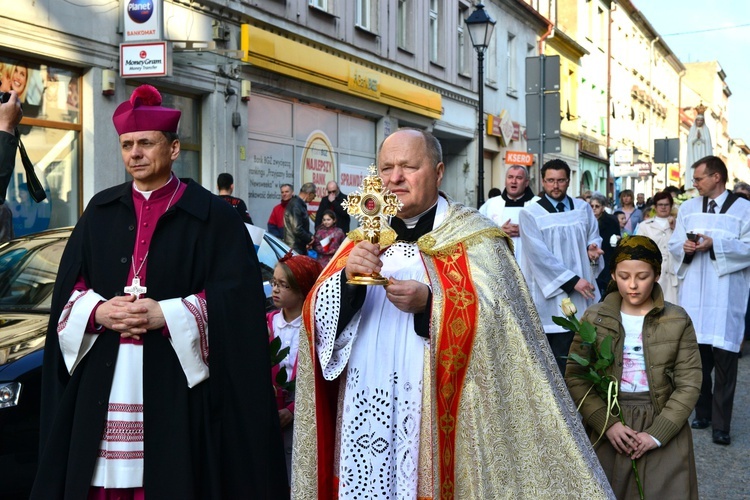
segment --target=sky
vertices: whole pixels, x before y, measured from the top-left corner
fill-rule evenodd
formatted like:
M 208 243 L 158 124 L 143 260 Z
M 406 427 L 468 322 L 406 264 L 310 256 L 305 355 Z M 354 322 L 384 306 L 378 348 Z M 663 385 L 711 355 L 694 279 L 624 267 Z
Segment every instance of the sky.
M 672 51 L 683 63 L 717 60 L 727 76 L 725 81 L 732 93 L 728 103 L 728 124 L 730 138 L 741 138 L 750 145 L 750 58 L 746 55 L 750 42 L 750 0 L 631 0 L 637 9 L 641 11 Z

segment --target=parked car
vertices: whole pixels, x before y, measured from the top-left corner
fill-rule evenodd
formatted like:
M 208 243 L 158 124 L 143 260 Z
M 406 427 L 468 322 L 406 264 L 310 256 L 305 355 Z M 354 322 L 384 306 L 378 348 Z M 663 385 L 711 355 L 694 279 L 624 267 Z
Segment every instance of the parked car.
M 72 229 L 65 228 L 19 237 L 0 246 L 0 469 L 8 479 L 0 489 L 0 498 L 27 498 L 35 475 L 38 457 L 38 443 L 41 384 L 41 370 L 46 330 L 49 318 L 51 299 L 60 259 Z M 266 232 L 257 251 L 260 263 L 267 309 L 273 308 L 270 281 L 278 259 L 289 251 L 288 245 Z

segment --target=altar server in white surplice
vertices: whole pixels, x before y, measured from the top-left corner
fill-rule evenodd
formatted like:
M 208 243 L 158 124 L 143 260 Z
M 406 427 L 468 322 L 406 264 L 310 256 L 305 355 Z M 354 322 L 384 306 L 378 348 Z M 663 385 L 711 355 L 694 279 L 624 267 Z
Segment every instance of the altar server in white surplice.
M 601 299 L 595 280 L 603 265 L 601 241 L 598 230 L 598 223 L 589 204 L 585 201 L 566 196 L 570 178 L 570 168 L 564 160 L 554 159 L 545 163 L 542 169 L 544 196 L 521 211 L 519 221 L 523 251 L 517 258 L 540 316 L 543 327 L 561 371 L 565 373 L 565 361 L 562 357 L 567 356 L 574 335 L 552 322 L 552 317 L 561 315 L 560 303 L 563 299 L 570 297 L 578 310 L 583 311 Z
M 680 207 L 674 232 L 669 242 L 669 250 L 675 259 L 677 277 L 682 280 L 678 304 L 685 308 L 694 323 L 703 363 L 703 383 L 692 427 L 699 429 L 713 425 L 713 441 L 718 444 L 730 444 L 729 434 L 737 372 L 738 354 L 744 331 L 744 319 L 750 284 L 750 202 L 726 190 L 727 169 L 720 157 L 708 156 L 697 161 L 693 166 L 693 182 L 700 196 L 684 202 Z M 712 369 L 714 373 L 713 392 L 711 377 Z
M 503 230 L 512 239 L 514 246 L 514 253 L 517 259 L 521 249 L 519 222 L 519 215 L 522 208 L 527 205 L 533 203 L 539 199 L 529 187 L 529 175 L 526 167 L 519 165 L 511 165 L 506 172 L 505 183 L 505 188 L 500 195 L 489 199 L 479 208 L 479 212 L 489 218 Z

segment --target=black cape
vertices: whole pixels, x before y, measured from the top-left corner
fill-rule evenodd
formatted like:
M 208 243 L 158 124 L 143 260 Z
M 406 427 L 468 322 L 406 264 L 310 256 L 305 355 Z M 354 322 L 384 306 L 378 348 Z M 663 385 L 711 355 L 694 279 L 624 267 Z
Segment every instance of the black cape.
M 156 300 L 188 296 L 205 289 L 209 327 L 209 378 L 190 390 L 178 359 L 167 338 L 157 331 L 144 334 L 144 485 L 146 498 L 215 499 L 242 498 L 286 498 L 288 489 L 278 416 L 273 395 L 261 276 L 256 254 L 243 223 L 232 207 L 191 180 L 184 180 L 188 185 L 181 199 L 160 218 L 150 246 L 146 296 Z M 95 195 L 75 228 L 62 258 L 54 293 L 44 356 L 39 469 L 31 497 L 42 499 L 86 499 L 106 418 L 109 394 L 119 345 L 119 335 L 111 331 L 103 332 L 71 376 L 67 373 L 57 338 L 57 321 L 79 275 L 83 276 L 88 286 L 107 299 L 123 293 L 136 233 L 136 220 L 132 197 L 130 181 Z

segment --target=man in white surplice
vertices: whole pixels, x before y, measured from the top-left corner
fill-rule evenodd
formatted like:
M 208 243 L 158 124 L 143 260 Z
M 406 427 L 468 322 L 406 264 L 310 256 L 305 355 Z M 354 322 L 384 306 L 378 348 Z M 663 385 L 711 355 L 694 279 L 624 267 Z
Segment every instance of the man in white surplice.
M 565 361 L 562 357 L 567 356 L 574 335 L 552 322 L 552 317 L 561 315 L 560 303 L 563 299 L 569 297 L 581 312 L 600 300 L 600 294 L 595 282 L 598 272 L 603 266 L 601 243 L 597 221 L 589 204 L 583 200 L 570 198 L 567 194 L 570 178 L 570 168 L 564 160 L 554 159 L 545 163 L 541 171 L 545 195 L 536 202 L 522 209 L 519 218 L 523 251 L 519 258 L 519 262 L 561 372 L 565 374 Z
M 679 296 L 679 304 L 686 309 L 694 323 L 699 345 L 703 367 L 703 382 L 692 427 L 698 429 L 713 426 L 713 441 L 718 444 L 730 444 L 730 426 L 737 372 L 738 354 L 743 335 L 745 314 L 750 284 L 750 202 L 726 190 L 727 169 L 720 157 L 708 156 L 697 161 L 693 166 L 693 183 L 700 195 L 683 203 L 680 207 L 674 232 L 669 242 L 669 251 L 675 257 L 677 277 L 682 280 Z M 713 370 L 714 376 L 713 392 L 711 376 Z
M 510 165 L 506 173 L 505 182 L 505 188 L 500 195 L 489 199 L 479 208 L 479 212 L 489 218 L 503 230 L 514 242 L 514 253 L 517 259 L 521 249 L 519 222 L 519 214 L 523 207 L 534 202 L 539 199 L 529 187 L 529 175 L 526 167 L 519 165 Z

